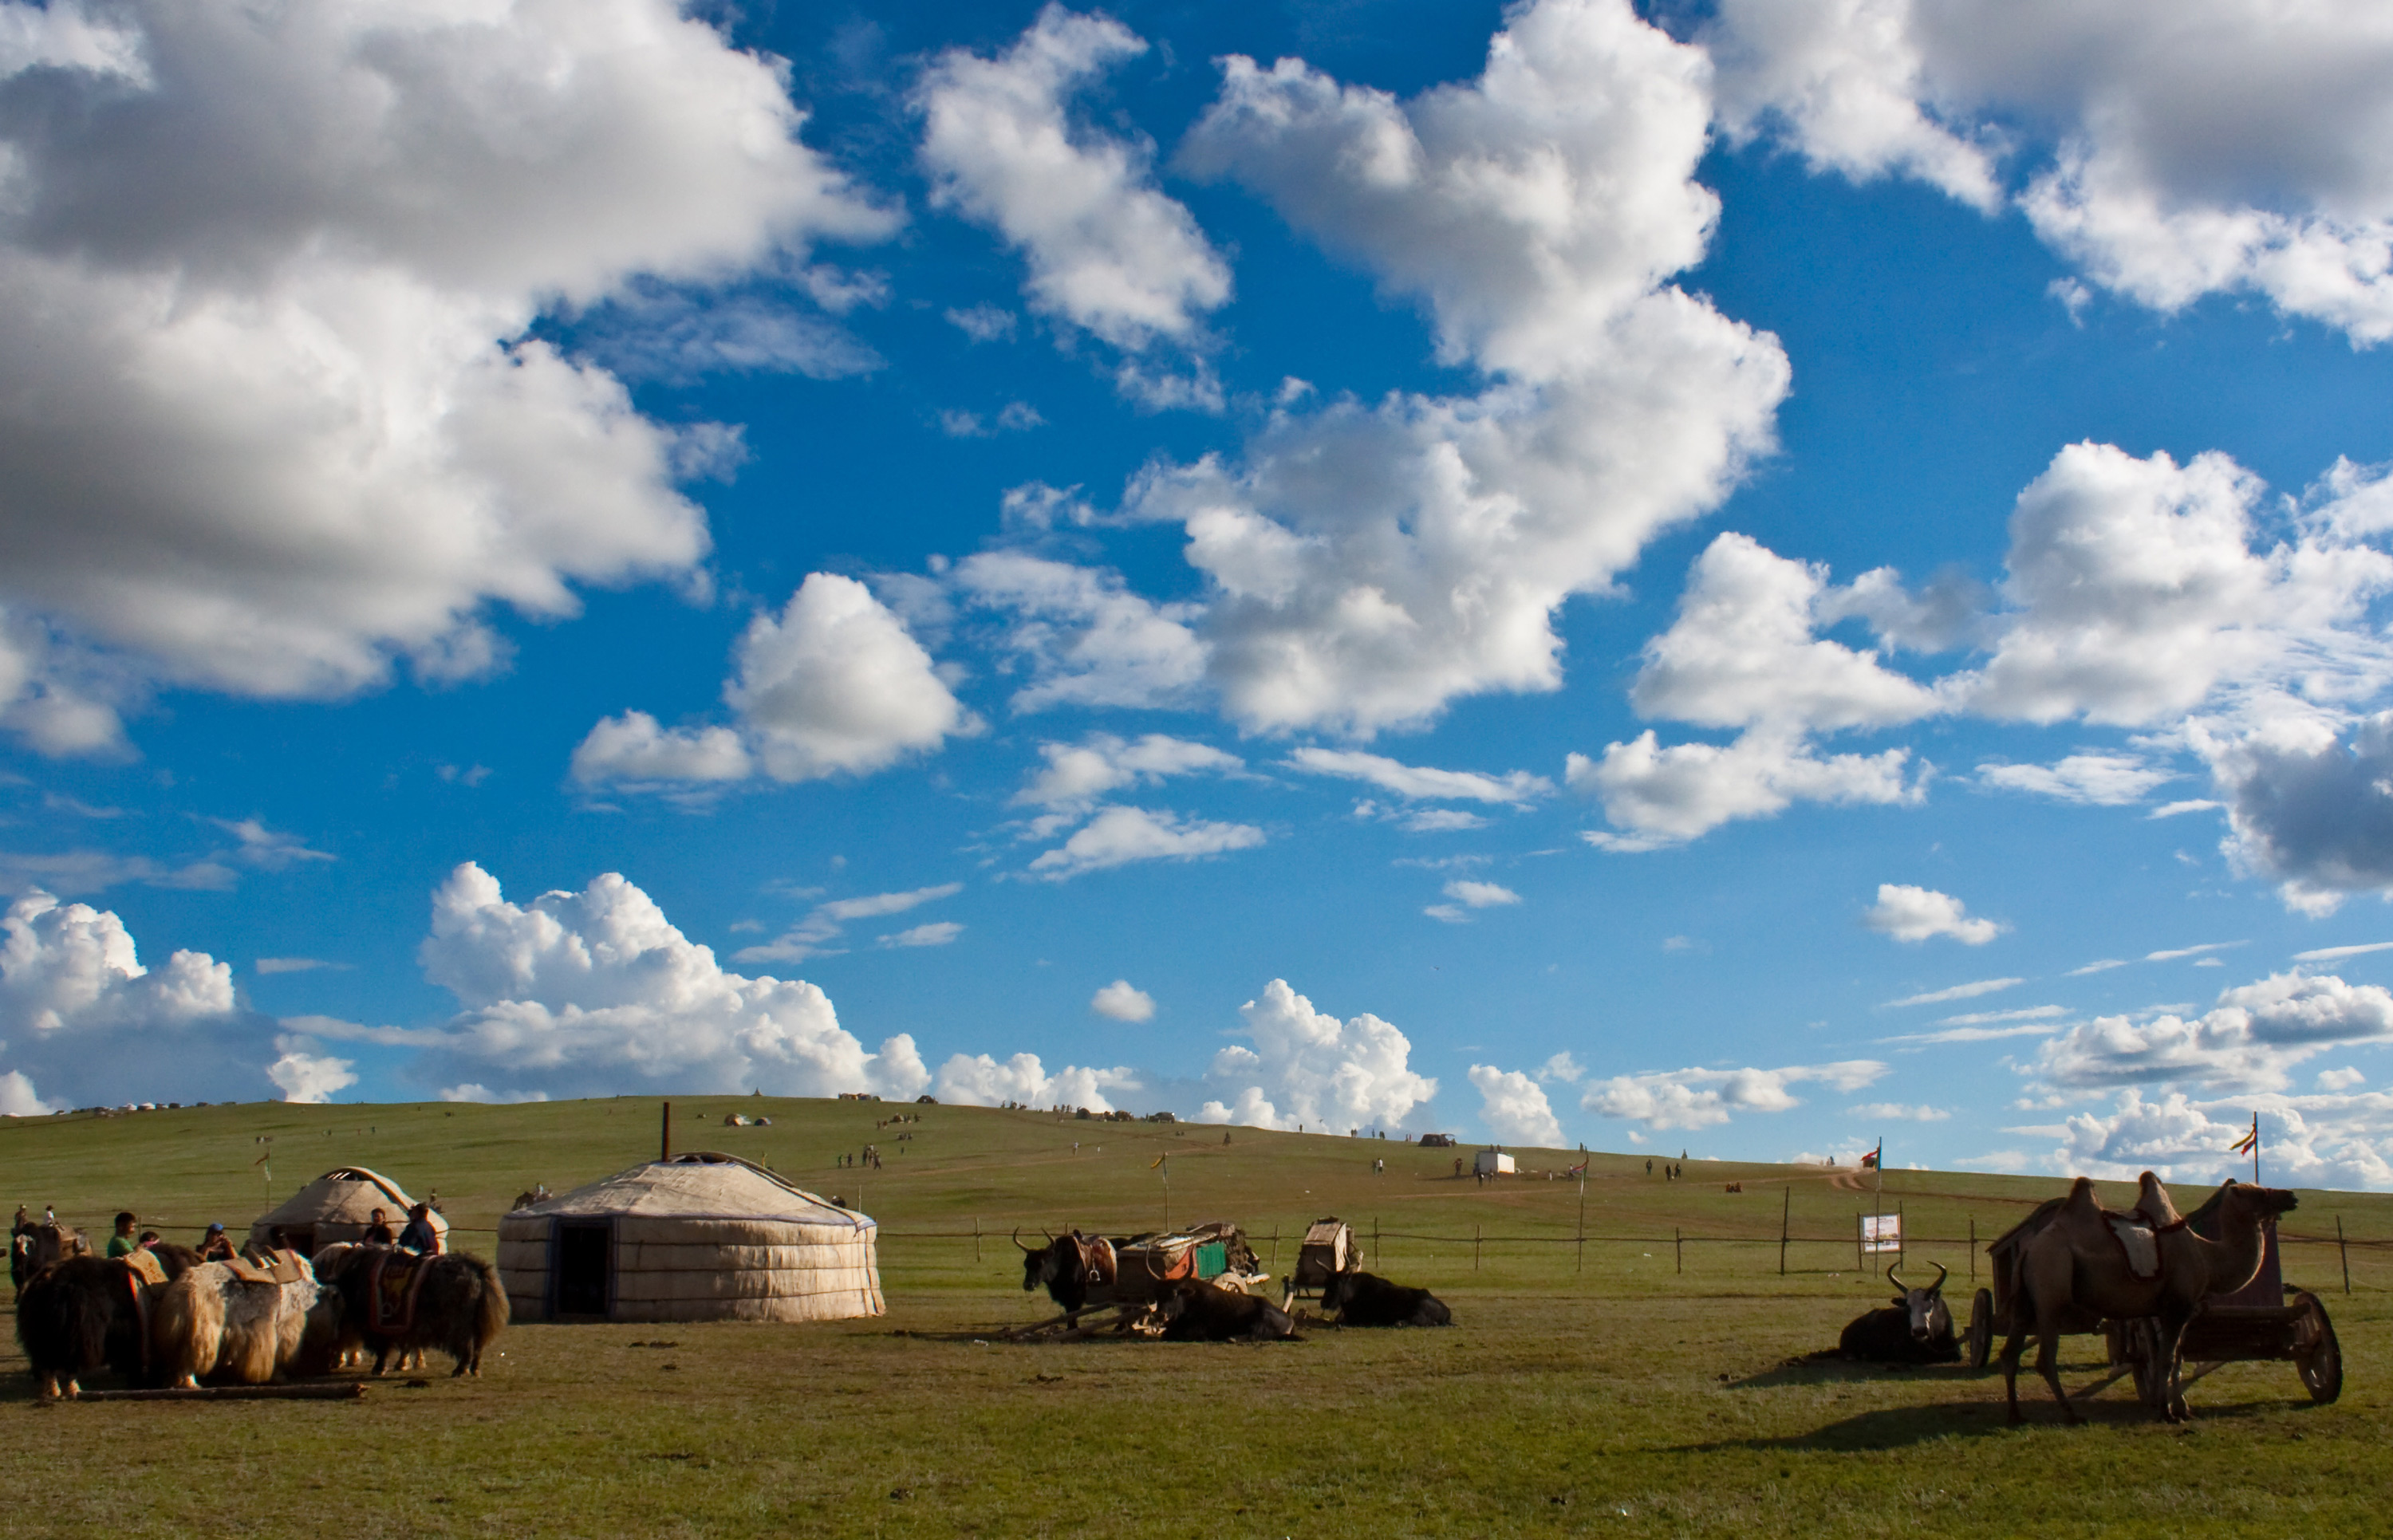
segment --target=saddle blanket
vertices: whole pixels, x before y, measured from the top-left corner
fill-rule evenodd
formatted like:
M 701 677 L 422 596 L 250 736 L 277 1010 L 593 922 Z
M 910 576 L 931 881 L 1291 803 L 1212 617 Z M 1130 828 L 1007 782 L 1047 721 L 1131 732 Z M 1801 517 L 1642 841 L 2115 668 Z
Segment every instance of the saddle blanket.
M 157 1286 L 163 1285 L 167 1280 L 163 1263 L 157 1256 L 146 1250 L 136 1250 L 121 1259 L 137 1280 L 135 1286 L 137 1292 L 141 1285 Z
M 261 1265 L 245 1258 L 238 1257 L 225 1260 L 224 1264 L 240 1282 L 255 1284 L 286 1285 L 300 1282 L 305 1275 L 300 1259 L 293 1251 L 282 1249 L 268 1253 L 271 1259 L 270 1265 Z
M 2106 1214 L 2105 1218 L 2126 1256 L 2131 1272 L 2138 1279 L 2156 1278 L 2160 1272 L 2160 1261 L 2155 1233 L 2151 1227 L 2124 1216 Z
M 431 1271 L 429 1256 L 394 1249 L 375 1256 L 368 1280 L 368 1291 L 371 1301 L 370 1329 L 380 1334 L 403 1334 L 412 1329 L 422 1286 Z

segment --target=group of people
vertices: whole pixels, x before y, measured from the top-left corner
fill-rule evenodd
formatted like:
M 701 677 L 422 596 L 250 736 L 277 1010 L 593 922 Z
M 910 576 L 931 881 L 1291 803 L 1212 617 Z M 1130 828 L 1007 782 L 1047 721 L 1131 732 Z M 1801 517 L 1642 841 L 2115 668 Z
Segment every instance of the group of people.
M 1673 1181 L 1682 1179 L 1684 1169 L 1678 1163 L 1665 1163 L 1663 1169 L 1666 1181 Z M 1654 1172 L 1654 1161 L 1649 1158 L 1646 1162 L 1646 1172 L 1650 1177 Z
M 440 1251 L 440 1235 L 430 1220 L 431 1204 L 420 1201 L 409 1209 L 407 1225 L 394 1233 L 385 1208 L 375 1207 L 360 1240 L 363 1244 L 387 1246 L 427 1254 Z M 128 1210 L 115 1214 L 112 1233 L 103 1247 L 104 1258 L 114 1259 L 156 1247 L 163 1239 L 156 1229 L 140 1228 L 137 1214 Z M 232 1260 L 239 1253 L 223 1222 L 209 1223 L 196 1250 L 202 1261 Z M 27 1207 L 20 1205 L 15 1214 L 11 1235 L 36 1227 Z M 54 1205 L 46 1207 L 40 1225 L 57 1225 Z M 272 1238 L 276 1249 L 286 1249 L 284 1234 L 278 1227 Z
M 841 1154 L 834 1164 L 841 1168 L 860 1167 L 878 1170 L 882 1166 L 882 1160 L 876 1145 L 867 1144 L 859 1155 L 852 1154 Z

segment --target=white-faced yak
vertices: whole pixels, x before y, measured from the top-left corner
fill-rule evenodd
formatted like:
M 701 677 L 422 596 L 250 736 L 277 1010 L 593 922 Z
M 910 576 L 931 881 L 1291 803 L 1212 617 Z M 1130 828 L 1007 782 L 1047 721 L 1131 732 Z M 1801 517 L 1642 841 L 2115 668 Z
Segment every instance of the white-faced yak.
M 153 1368 L 173 1387 L 194 1388 L 203 1377 L 236 1384 L 262 1384 L 291 1374 L 316 1374 L 329 1369 L 341 1308 L 338 1300 L 320 1288 L 307 1259 L 284 1251 L 267 1266 L 245 1260 L 203 1262 L 154 1293 L 150 1325 Z
M 1849 1324 L 1840 1336 L 1839 1353 L 1848 1358 L 1875 1363 L 1919 1364 L 1951 1363 L 1961 1357 L 1949 1308 L 1940 1293 L 1947 1273 L 1942 1264 L 1936 1264 L 1939 1275 L 1933 1285 L 1916 1288 L 1903 1286 L 1895 1269 L 1890 1269 L 1889 1279 L 1903 1291 L 1894 1296 L 1890 1306 L 1872 1310 Z
M 1424 1288 L 1403 1286 L 1368 1272 L 1356 1271 L 1332 1274 L 1324 1286 L 1321 1299 L 1324 1312 L 1337 1312 L 1341 1325 L 1367 1327 L 1396 1326 L 1447 1326 L 1453 1323 L 1450 1309 Z
M 497 1268 L 487 1260 L 464 1253 L 424 1256 L 379 1246 L 326 1246 L 317 1257 L 325 1285 L 342 1300 L 340 1333 L 343 1342 L 359 1342 L 374 1353 L 374 1373 L 383 1374 L 392 1353 L 437 1349 L 455 1360 L 451 1376 L 478 1375 L 483 1351 L 510 1323 L 510 1303 Z
M 1165 1323 L 1162 1338 L 1175 1341 L 1221 1341 L 1242 1338 L 1259 1341 L 1291 1338 L 1294 1334 L 1293 1318 L 1263 1298 L 1237 1289 L 1226 1289 L 1211 1284 L 1182 1279 L 1169 1284 L 1157 1300 L 1157 1311 Z

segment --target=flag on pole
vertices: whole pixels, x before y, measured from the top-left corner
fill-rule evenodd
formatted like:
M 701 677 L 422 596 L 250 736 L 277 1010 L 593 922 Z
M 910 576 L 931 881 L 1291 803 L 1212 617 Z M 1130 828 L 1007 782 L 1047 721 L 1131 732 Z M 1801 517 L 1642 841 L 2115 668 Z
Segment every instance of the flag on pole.
M 2251 1130 L 2241 1140 L 2231 1146 L 2230 1153 L 2241 1155 L 2255 1152 L 2260 1137 L 2256 1116 Z
M 1168 1151 L 1150 1165 L 1150 1170 L 1163 1166 L 1168 1159 Z
M 1882 1159 L 1882 1141 L 1878 1147 L 1863 1155 L 1860 1161 L 1860 1169 L 1872 1169 L 1879 1167 Z
M 1566 1174 L 1573 1176 L 1580 1176 L 1585 1174 L 1589 1168 L 1589 1162 L 1584 1160 L 1578 1165 L 1569 1168 Z

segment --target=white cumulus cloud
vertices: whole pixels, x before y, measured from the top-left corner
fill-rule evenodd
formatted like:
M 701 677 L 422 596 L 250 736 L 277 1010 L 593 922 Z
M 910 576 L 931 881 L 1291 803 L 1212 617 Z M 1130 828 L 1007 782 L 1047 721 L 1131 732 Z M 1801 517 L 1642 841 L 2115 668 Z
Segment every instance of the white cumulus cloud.
M 1514 771 L 1502 775 L 1408 765 L 1388 757 L 1357 750 L 1336 750 L 1309 747 L 1297 750 L 1287 762 L 1291 767 L 1321 775 L 1361 780 L 1409 800 L 1460 800 L 1519 806 L 1552 791 L 1550 781 L 1524 771 Z
M 1208 1100 L 1198 1120 L 1310 1130 L 1406 1127 L 1411 1115 L 1436 1094 L 1437 1081 L 1410 1071 L 1408 1039 L 1394 1025 L 1366 1012 L 1343 1021 L 1317 1011 L 1282 979 L 1273 979 L 1259 997 L 1239 1009 L 1250 1046 L 1235 1044 L 1217 1053 L 1206 1079 L 1228 1090 L 1231 1101 Z
M 1093 1113 L 1117 1110 L 1107 1092 L 1136 1091 L 1143 1088 L 1132 1071 L 1125 1067 L 1093 1068 L 1067 1065 L 1049 1076 L 1037 1054 L 1021 1051 L 1001 1062 L 987 1054 L 951 1056 L 938 1071 L 935 1092 L 942 1102 L 992 1107 L 1008 1102 L 1041 1108 L 1053 1106 L 1086 1107 Z
M 1722 747 L 1695 741 L 1663 747 L 1653 730 L 1608 747 L 1599 760 L 1574 752 L 1567 757 L 1565 779 L 1573 789 L 1601 801 L 1606 819 L 1619 831 L 1590 831 L 1583 837 L 1600 847 L 1629 853 L 1684 842 L 1729 821 L 1772 816 L 1798 801 L 1846 803 L 1900 804 L 1916 803 L 1924 797 L 1924 780 L 1905 782 L 1909 750 L 1892 749 L 1874 754 L 1817 754 L 1802 737 L 1779 728 L 1755 728 Z
M 1180 816 L 1172 812 L 1118 805 L 1104 808 L 1060 846 L 1044 852 L 1031 861 L 1030 871 L 1053 881 L 1131 863 L 1156 859 L 1189 860 L 1263 844 L 1264 833 L 1255 826 Z
M 1157 1005 L 1151 995 L 1132 985 L 1125 979 L 1118 979 L 1097 990 L 1092 998 L 1089 1008 L 1097 1014 L 1124 1023 L 1143 1023 L 1153 1018 Z
M 2048 797 L 2060 802 L 2095 805 L 2123 805 L 2139 802 L 2150 790 L 2176 777 L 2171 771 L 2150 764 L 2134 754 L 2086 752 L 2068 756 L 2050 765 L 2025 763 L 1986 763 L 1979 766 L 1979 779 L 1991 786 Z
M 781 69 L 664 0 L 433 7 L 380 0 L 335 7 L 184 7 L 131 0 L 100 10 L 6 5 L 0 31 L 18 39 L 0 69 L 0 155 L 9 187 L 0 228 L 0 601 L 60 620 L 146 678 L 262 697 L 333 696 L 374 685 L 400 658 L 429 678 L 487 670 L 504 651 L 487 617 L 493 605 L 547 618 L 573 612 L 577 585 L 691 576 L 709 546 L 702 513 L 674 489 L 692 450 L 721 439 L 720 429 L 677 430 L 644 417 L 616 377 L 526 333 L 545 307 L 601 303 L 634 278 L 712 282 L 831 238 L 878 239 L 894 223 L 804 144 Z M 88 701 L 82 726 L 53 722 L 52 748 L 105 742 L 109 727 Z
M 2282 1090 L 2295 1066 L 2341 1043 L 2393 1041 L 2393 994 L 2380 985 L 2353 985 L 2334 975 L 2310 975 L 2295 971 L 2224 990 L 2212 1010 L 2192 1019 L 2169 1011 L 2141 1021 L 2126 1016 L 2104 1016 L 2048 1039 L 2028 1070 L 2048 1086 L 2077 1088 L 2172 1083 L 2218 1092 Z
M 353 1061 L 313 1052 L 317 1045 L 306 1037 L 291 1036 L 277 1040 L 281 1054 L 267 1069 L 268 1077 L 283 1092 L 282 1101 L 297 1103 L 320 1103 L 329 1102 L 335 1093 L 358 1082 Z
M 1564 1144 L 1562 1128 L 1552 1112 L 1544 1088 L 1531 1076 L 1518 1071 L 1505 1072 L 1492 1065 L 1471 1064 L 1468 1072 L 1470 1081 L 1482 1096 L 1481 1119 L 1497 1142 L 1551 1148 Z
M 645 893 L 617 873 L 603 874 L 579 893 L 556 891 L 520 906 L 504 898 L 497 881 L 471 862 L 457 868 L 433 895 L 431 929 L 419 953 L 427 978 L 453 992 L 462 1006 L 427 1068 L 471 1068 L 486 1083 L 530 1080 L 566 1095 L 620 1091 L 625 1084 L 816 1096 L 864 1090 L 911 1098 L 931 1080 L 909 1035 L 896 1035 L 871 1053 L 840 1025 L 830 999 L 810 983 L 739 975 L 719 966 L 711 948 L 690 942 Z
M 1857 1090 L 1883 1077 L 1889 1066 L 1877 1061 L 1861 1060 L 1778 1068 L 1691 1069 L 1615 1077 L 1589 1083 L 1581 1097 L 1581 1107 L 1603 1116 L 1640 1122 L 1651 1129 L 1698 1129 L 1726 1124 L 1738 1113 L 1787 1111 L 1802 1103 L 1787 1088 L 1808 1082 L 1824 1084 L 1841 1092 Z
M 1863 916 L 1868 928 L 1904 943 L 1921 942 L 1941 934 L 1973 946 L 1992 942 L 2006 927 L 1995 920 L 1968 916 L 1962 901 L 1943 893 L 1914 885 L 1881 883 L 1875 903 Z

